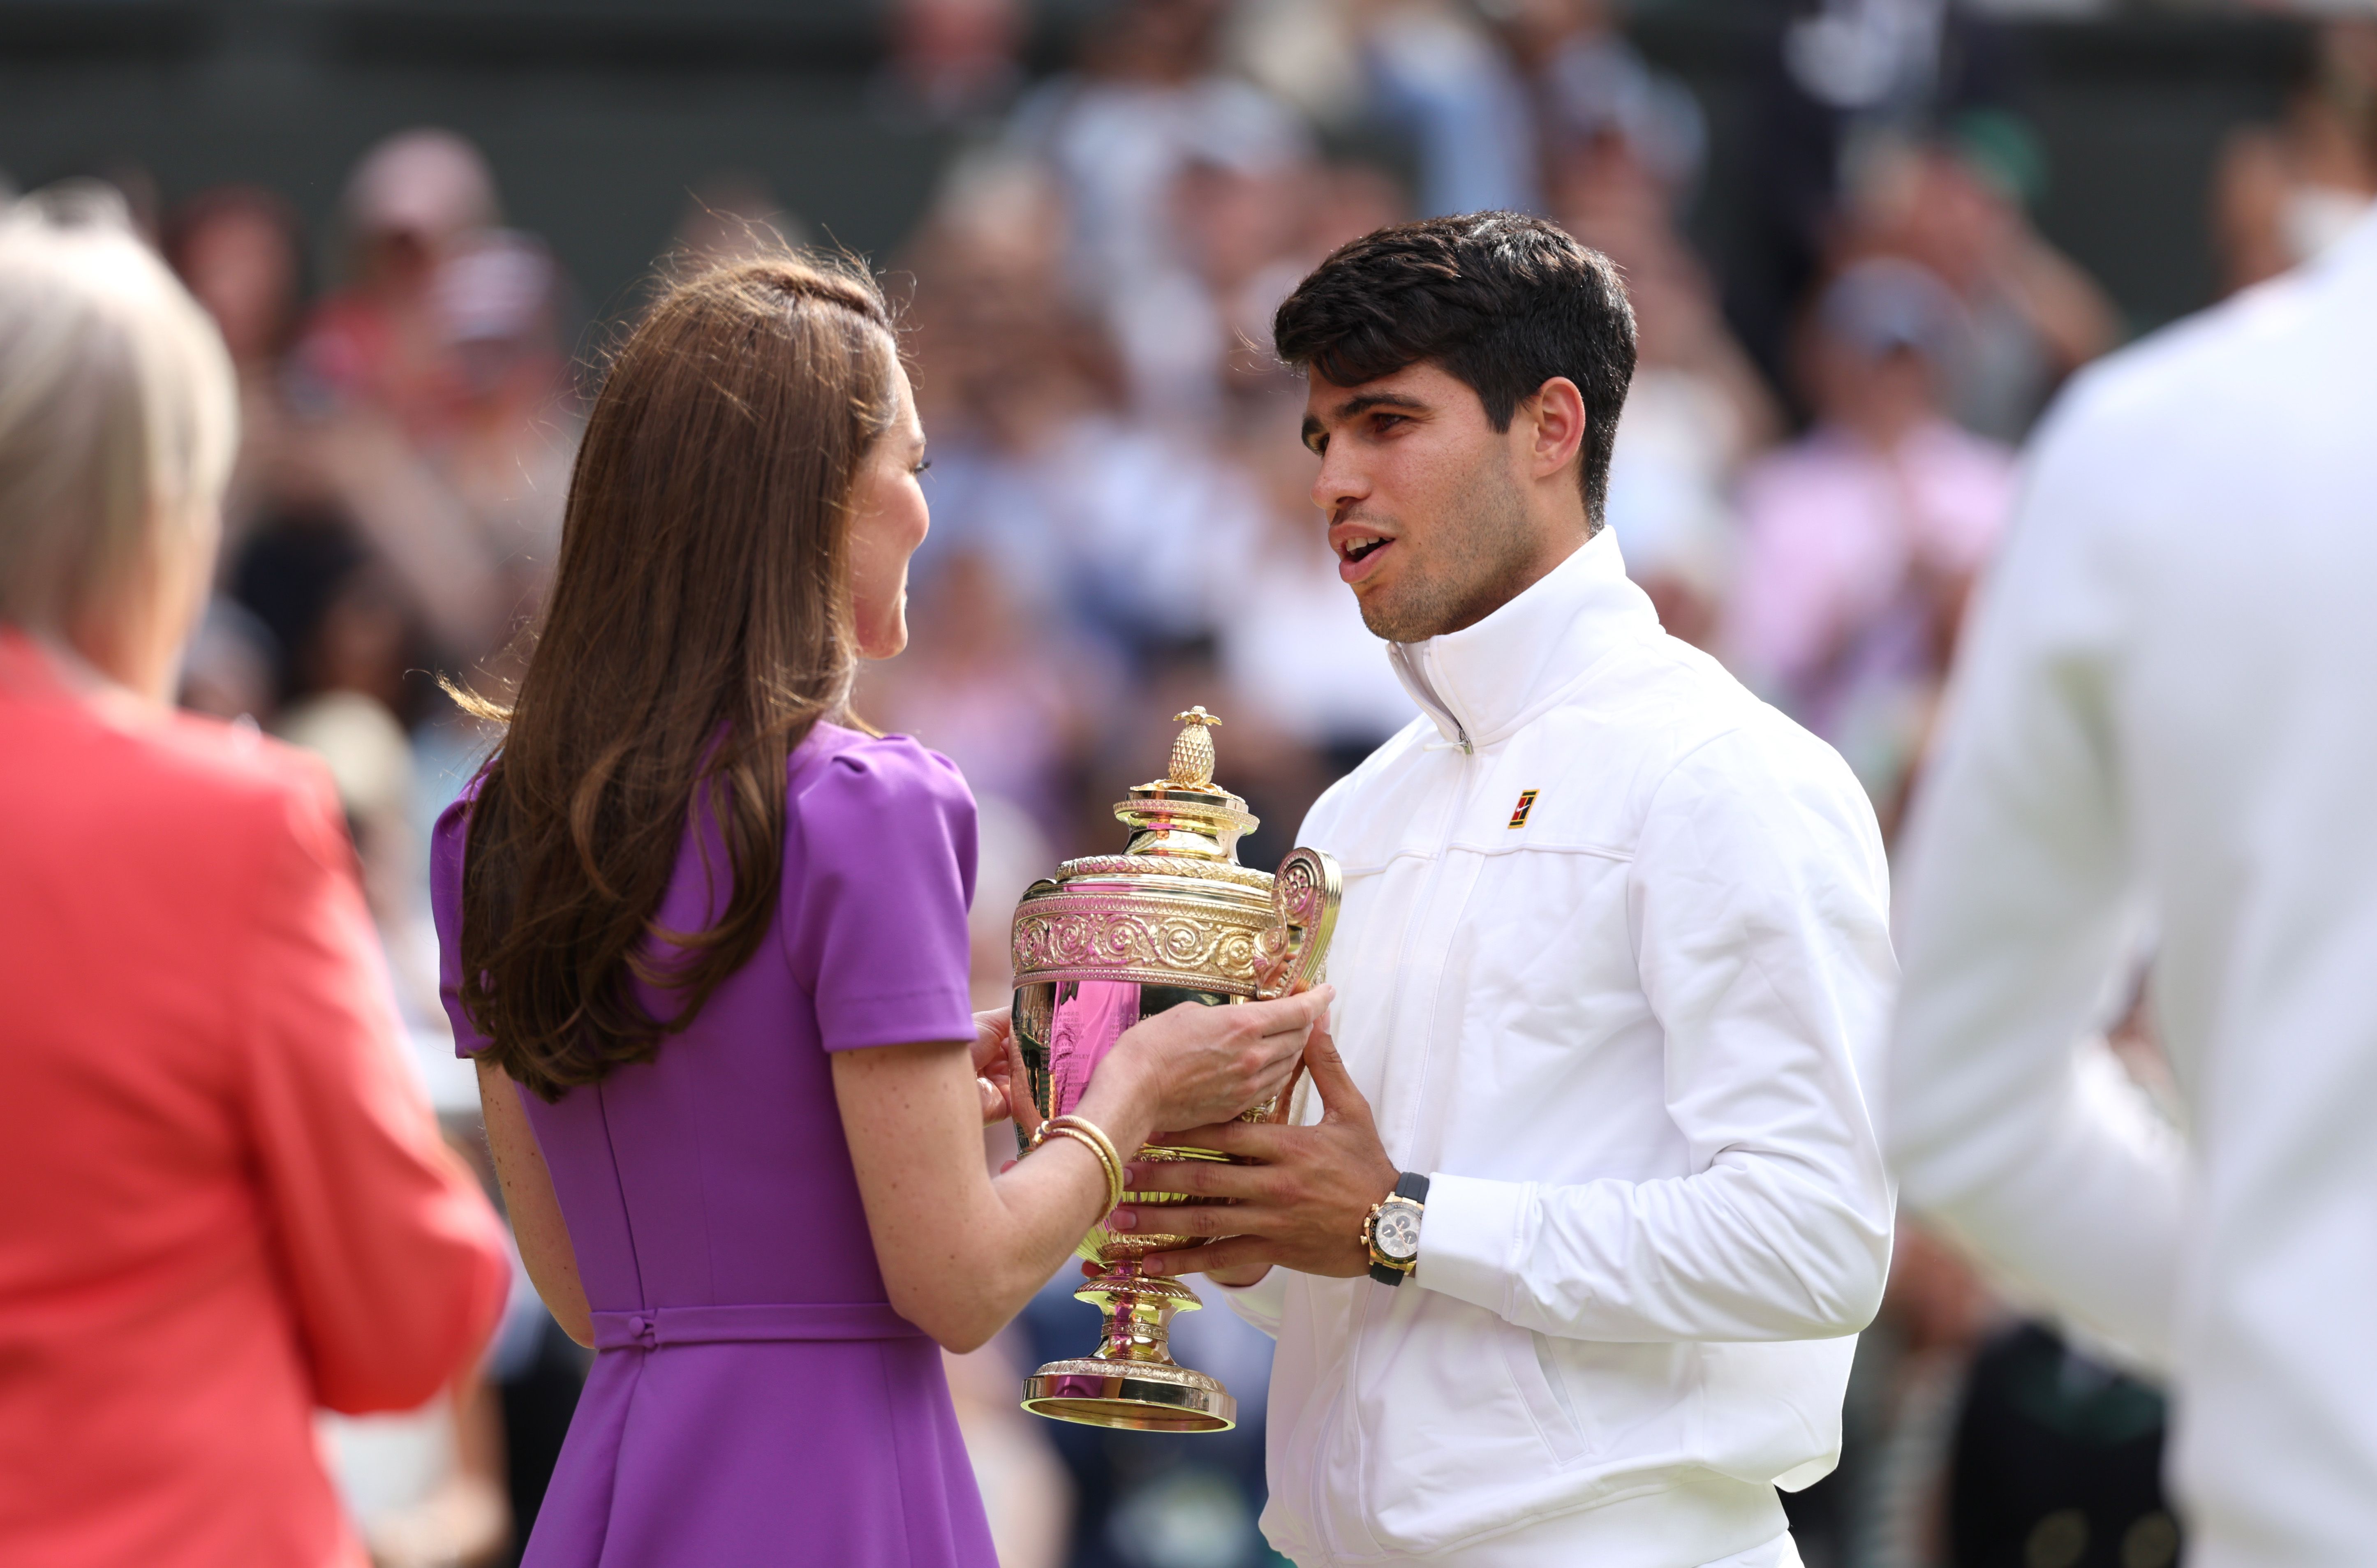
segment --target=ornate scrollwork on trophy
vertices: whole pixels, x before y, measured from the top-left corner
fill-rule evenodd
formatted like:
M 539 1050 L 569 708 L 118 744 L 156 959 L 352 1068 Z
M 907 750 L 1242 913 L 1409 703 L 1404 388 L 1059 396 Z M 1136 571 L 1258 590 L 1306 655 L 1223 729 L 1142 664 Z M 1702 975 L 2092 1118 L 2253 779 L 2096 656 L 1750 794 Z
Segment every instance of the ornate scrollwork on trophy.
M 1105 980 L 1212 990 L 1240 997 L 1257 993 L 1257 944 L 1271 922 L 1259 909 L 1233 909 L 1139 892 L 1111 894 L 1060 892 L 1035 900 L 1018 915 L 1013 929 L 1013 960 L 1019 984 L 1047 980 Z

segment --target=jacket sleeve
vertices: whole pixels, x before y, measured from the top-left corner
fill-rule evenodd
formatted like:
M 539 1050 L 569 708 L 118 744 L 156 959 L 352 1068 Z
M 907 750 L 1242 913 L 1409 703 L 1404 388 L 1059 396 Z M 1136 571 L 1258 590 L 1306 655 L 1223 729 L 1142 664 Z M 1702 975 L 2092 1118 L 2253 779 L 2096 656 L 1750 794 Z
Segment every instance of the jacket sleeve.
M 1245 1287 L 1227 1286 L 1218 1281 L 1211 1282 L 1236 1314 L 1254 1327 L 1275 1339 L 1281 1328 L 1285 1310 L 1289 1271 L 1273 1265 L 1260 1282 Z
M 425 1099 L 400 1053 L 394 1000 L 328 778 L 317 777 L 288 789 L 256 835 L 259 880 L 234 1026 L 244 1052 L 243 1110 L 268 1233 L 290 1301 L 292 1320 L 322 1405 L 349 1413 L 417 1407 L 472 1364 L 503 1306 L 510 1274 L 499 1223 L 475 1183 L 442 1142 Z
M 2180 1140 L 2147 1110 L 2094 1037 L 2120 1006 L 2114 991 L 2144 941 L 2143 906 L 2129 853 L 2113 704 L 2120 648 L 2131 642 L 2125 604 L 2142 569 L 2119 558 L 2127 488 L 2101 459 L 2084 421 L 2050 427 L 2013 536 L 1967 636 L 1942 746 L 1906 839 L 1902 921 L 1907 968 L 1886 1076 L 1888 1147 L 1909 1202 L 2078 1319 L 2150 1361 L 2165 1355 L 2179 1267 L 2184 1158 Z
M 1870 808 L 1838 758 L 1805 734 L 1764 715 L 1751 727 L 1709 741 L 1678 763 L 1654 791 L 1629 880 L 1629 921 L 1642 987 L 1665 1035 L 1666 1110 L 1689 1146 L 1690 1175 L 1646 1181 L 1607 1179 L 1559 1186 L 1436 1175 L 1427 1196 L 1415 1281 L 1547 1335 L 1618 1342 L 1788 1340 L 1852 1335 L 1870 1321 L 1882 1293 L 1892 1229 L 1892 1196 L 1859 1074 L 1879 1051 L 1895 972 L 1887 929 L 1887 873 Z

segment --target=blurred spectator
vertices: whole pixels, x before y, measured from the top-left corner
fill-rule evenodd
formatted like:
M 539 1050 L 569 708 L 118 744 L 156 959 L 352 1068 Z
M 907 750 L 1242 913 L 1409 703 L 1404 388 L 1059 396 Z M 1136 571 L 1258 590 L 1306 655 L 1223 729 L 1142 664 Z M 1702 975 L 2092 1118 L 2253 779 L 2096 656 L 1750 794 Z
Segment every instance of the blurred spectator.
M 1973 112 L 1959 117 L 1947 139 L 1924 145 L 1875 139 L 1848 196 L 1844 248 L 1848 257 L 1886 254 L 1912 260 L 1946 283 L 1961 303 L 1969 326 L 1939 366 L 1945 410 L 1968 429 L 1997 441 L 2018 442 L 2064 376 L 2114 345 L 2120 323 L 2109 300 L 2086 274 L 2043 238 L 2030 222 L 2025 208 L 2043 190 L 2046 162 L 2035 135 L 2024 122 L 1999 112 Z
M 409 434 L 432 432 L 442 423 L 453 395 L 452 370 L 436 321 L 433 287 L 440 263 L 456 239 L 497 222 L 499 210 L 492 174 L 478 148 L 452 132 L 424 128 L 393 135 L 369 150 L 349 180 L 342 201 L 349 272 L 346 286 L 317 307 L 297 353 L 304 399 L 309 407 L 368 407 L 391 418 Z
M 407 422 L 369 402 L 334 411 L 315 429 L 309 449 L 332 499 L 388 564 L 409 608 L 431 635 L 444 667 L 484 667 L 533 616 L 553 571 L 579 415 L 565 381 L 557 342 L 557 273 L 541 244 L 510 231 L 489 231 L 451 237 L 425 282 L 422 313 L 406 317 L 407 359 L 437 366 L 438 412 L 434 422 Z
M 514 1522 L 504 1485 L 500 1409 L 491 1386 L 474 1375 L 416 1412 L 392 1416 L 344 1417 L 324 1414 L 317 1423 L 328 1461 L 376 1568 L 487 1568 L 514 1539 Z
M 1005 106 L 1021 84 L 1019 53 L 1027 19 L 1022 0 L 894 0 L 891 9 L 889 83 L 902 101 L 933 121 L 945 123 L 974 121 Z
M 1420 217 L 1494 209 L 1538 212 L 1543 206 L 1538 134 L 1524 89 L 1508 54 L 1466 7 L 1442 0 L 1392 0 L 1356 9 L 1374 113 L 1385 125 L 1409 141 L 1417 169 L 1415 205 Z
M 1295 115 L 1249 82 L 1215 70 L 1221 0 L 1121 0 L 1087 33 L 1078 71 L 1038 86 L 1021 103 L 1008 133 L 1011 148 L 1044 160 L 1058 182 L 1070 224 L 1066 267 L 1081 298 L 1106 321 L 1130 362 L 1134 389 L 1143 384 L 1133 333 L 1120 315 L 1181 245 L 1170 199 L 1176 176 L 1193 160 L 1254 172 L 1277 170 L 1308 155 L 1309 135 Z
M 1556 189 L 1568 157 L 1609 142 L 1622 143 L 1674 206 L 1689 199 L 1705 157 L 1706 127 L 1698 101 L 1682 83 L 1652 68 L 1619 30 L 1619 0 L 1500 0 L 1489 8 L 1508 50 L 1535 98 L 1538 139 L 1547 189 Z
M 1065 658 L 1061 642 L 1020 617 L 995 567 L 975 549 L 945 551 L 910 610 L 911 645 L 905 656 L 867 669 L 860 699 L 874 720 L 898 731 L 930 737 L 932 745 L 957 763 L 978 797 L 996 798 L 1021 811 L 1041 834 L 1064 835 L 1070 827 L 1071 800 L 1094 700 L 1107 695 L 1081 678 L 1081 665 Z
M 1053 260 L 1062 238 L 1055 190 L 1009 160 L 961 169 L 910 255 L 919 284 L 914 318 L 921 413 L 934 445 L 928 486 L 936 526 L 915 565 L 920 598 L 943 561 L 969 548 L 1001 573 L 1009 600 L 1028 622 L 1087 638 L 1126 661 L 1210 631 L 1216 588 L 1255 512 L 1244 480 L 1206 453 L 1200 430 L 1148 422 L 1117 411 L 1118 375 L 1104 333 L 1066 297 Z
M 1808 327 L 1806 373 L 1819 423 L 1806 436 L 1752 466 L 1742 485 L 1743 553 L 1727 612 L 1723 641 L 1746 680 L 1844 753 L 1891 826 L 1906 776 L 1919 755 L 1973 576 L 1988 557 L 2013 498 L 2013 453 L 1950 423 L 1941 406 L 1941 374 L 1965 327 L 1957 302 L 1932 275 L 1908 262 L 1881 257 L 1855 265 L 1825 291 Z
M 191 711 L 227 720 L 244 720 L 260 726 L 269 721 L 277 710 L 280 686 L 277 643 L 267 627 L 234 600 L 220 596 L 212 599 L 183 658 L 177 705 Z
M 63 209 L 34 197 L 0 215 L 0 807 L 27 830 L 0 837 L 0 882 L 19 892 L 0 950 L 13 1015 L 0 1051 L 19 1123 L 0 1145 L 0 1183 L 43 1200 L 12 1206 L 0 1229 L 0 1351 L 18 1418 L 0 1427 L 0 1560 L 51 1564 L 312 1565 L 359 1561 L 312 1438 L 315 1406 L 358 1412 L 418 1405 L 472 1368 L 503 1302 L 508 1265 L 493 1214 L 448 1154 L 409 1073 L 336 804 L 319 767 L 254 734 L 166 709 L 179 651 L 213 574 L 221 495 L 234 457 L 237 383 L 220 335 L 192 298 L 101 204 L 79 198 Z
M 252 186 L 233 185 L 209 189 L 174 210 L 164 230 L 164 255 L 222 333 L 240 382 L 242 446 L 225 501 L 225 557 L 233 556 L 275 487 L 283 482 L 291 431 L 282 379 L 283 361 L 296 329 L 304 291 L 303 232 L 294 211 L 279 196 Z
M 1324 176 L 1316 164 L 1302 160 L 1229 161 L 1200 156 L 1186 163 L 1172 182 L 1172 227 L 1180 238 L 1176 256 L 1127 292 L 1110 312 L 1132 380 L 1132 405 L 1143 417 L 1207 434 L 1222 420 L 1224 389 L 1243 378 L 1260 380 L 1267 369 L 1269 322 L 1272 312 L 1317 258 L 1304 244 L 1312 204 Z
M 1243 558 L 1231 563 L 1233 581 L 1219 617 L 1219 666 L 1229 690 L 1226 706 L 1215 705 L 1234 724 L 1223 740 L 1232 766 L 1227 778 L 1238 789 L 1242 760 L 1268 746 L 1293 744 L 1318 750 L 1323 759 L 1319 786 L 1344 773 L 1416 715 L 1416 708 L 1392 671 L 1384 645 L 1364 626 L 1356 600 L 1340 578 L 1338 557 L 1327 543 L 1324 518 L 1310 498 L 1317 463 L 1297 437 L 1304 406 L 1300 395 L 1274 397 L 1261 419 L 1250 419 L 1237 444 L 1239 457 L 1259 486 L 1260 522 Z
M 1764 382 L 1725 325 L 1712 285 L 1674 220 L 1676 194 L 1626 134 L 1613 128 L 1570 145 L 1558 184 L 1563 227 L 1618 263 L 1626 279 L 1637 323 L 1638 363 L 1618 431 L 1607 510 L 1631 577 L 1650 595 L 1667 631 L 1697 645 L 1711 646 L 1734 565 L 1738 533 L 1732 496 L 1741 467 L 1778 434 L 1782 414 Z
M 2377 196 L 2377 139 L 2368 130 L 2377 113 L 2377 18 L 2339 15 L 2322 23 L 2308 78 L 2293 89 L 2279 125 L 2241 128 L 2228 139 L 2214 174 L 2215 243 L 2220 256 L 2224 291 L 2235 291 L 2287 271 L 2322 254 L 2353 227 Z

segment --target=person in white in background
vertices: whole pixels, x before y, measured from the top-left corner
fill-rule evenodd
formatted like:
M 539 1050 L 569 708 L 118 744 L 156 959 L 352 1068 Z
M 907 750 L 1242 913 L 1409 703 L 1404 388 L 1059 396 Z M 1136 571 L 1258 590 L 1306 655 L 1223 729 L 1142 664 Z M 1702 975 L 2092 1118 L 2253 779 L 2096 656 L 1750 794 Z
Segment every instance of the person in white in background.
M 1209 1272 L 1279 1343 L 1270 1391 L 1266 1535 L 1297 1563 L 1770 1568 L 1798 1563 L 1775 1487 L 1801 1488 L 1833 1468 L 1854 1336 L 1876 1312 L 1887 1266 L 1893 1205 L 1857 1065 L 1881 1045 L 1893 983 L 1886 868 L 1872 810 L 1841 758 L 1662 628 L 1600 522 L 1611 445 L 1635 355 L 1634 326 L 1614 266 L 1543 220 L 1496 212 L 1384 229 L 1333 254 L 1280 309 L 1280 354 L 1309 370 L 1305 440 L 1322 458 L 1314 489 L 1345 580 L 1423 713 L 1319 802 L 1300 835 L 1342 862 L 1345 897 L 1329 961 L 1343 1005 L 1307 1053 L 1313 1082 L 1285 1124 L 1205 1127 L 1192 1140 L 1260 1163 L 1133 1168 L 1135 1185 L 1237 1202 L 1156 1210 L 1163 1229 L 1235 1238 L 1147 1260 L 1155 1272 Z
M 2111 358 L 2075 383 L 2037 439 L 2023 503 L 1952 684 L 1944 742 L 1910 826 L 1904 923 L 1907 971 L 1888 1079 L 1889 1143 L 1907 1199 L 2077 1320 L 2169 1372 L 2177 1398 L 2170 1475 L 2186 1516 L 2190 1568 L 2343 1568 L 2377 1560 L 2377 219 L 2315 264 Z M 2153 1004 L 2186 1108 L 2183 1136 L 2145 1113 L 2095 1037 L 2120 1010 L 2111 992 L 2151 950 Z

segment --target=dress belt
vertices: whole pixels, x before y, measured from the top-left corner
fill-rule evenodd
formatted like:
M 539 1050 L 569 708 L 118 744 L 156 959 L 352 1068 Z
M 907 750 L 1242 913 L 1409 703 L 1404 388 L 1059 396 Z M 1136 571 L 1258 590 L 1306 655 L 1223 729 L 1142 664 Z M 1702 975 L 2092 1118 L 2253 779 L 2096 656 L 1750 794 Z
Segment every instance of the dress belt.
M 670 1346 L 747 1342 L 888 1340 L 923 1337 L 923 1333 L 883 1302 L 698 1305 L 592 1312 L 591 1316 L 597 1349 L 654 1348 Z

